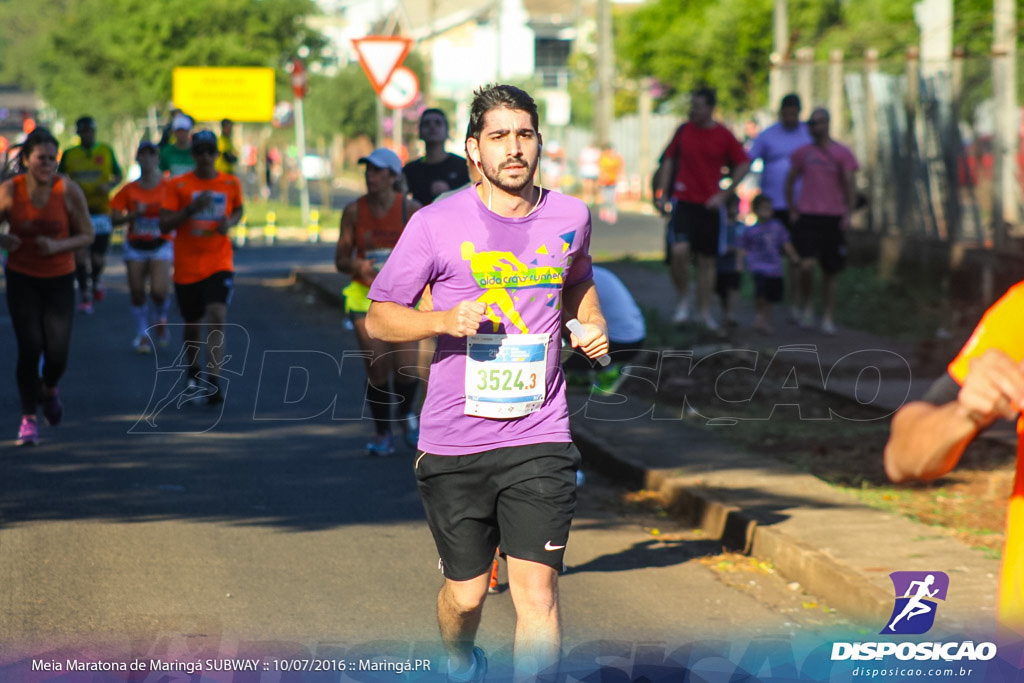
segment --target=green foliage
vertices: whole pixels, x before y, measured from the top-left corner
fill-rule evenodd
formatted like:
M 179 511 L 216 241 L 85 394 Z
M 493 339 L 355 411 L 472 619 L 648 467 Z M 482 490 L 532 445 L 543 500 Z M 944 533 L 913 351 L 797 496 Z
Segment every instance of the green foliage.
M 4 48 L 3 76 L 25 87 L 36 87 L 63 118 L 72 119 L 83 112 L 91 112 L 103 126 L 124 115 L 142 116 L 151 105 L 161 107 L 171 100 L 172 71 L 175 66 L 262 66 L 280 69 L 280 87 L 288 88 L 287 76 L 280 67 L 304 45 L 315 58 L 325 41 L 301 25 L 301 18 L 316 11 L 312 0 L 209 0 L 199 3 L 188 0 L 166 0 L 157 4 L 146 0 L 7 0 L 0 5 L 0 48 Z M 7 65 L 16 57 L 19 67 Z
M 667 89 L 661 101 L 682 110 L 683 96 L 697 86 L 707 84 L 717 88 L 722 108 L 733 112 L 767 107 L 768 79 L 773 41 L 773 0 L 653 0 L 637 10 L 617 16 L 616 44 L 621 72 L 631 77 L 653 76 Z M 869 47 L 878 50 L 880 59 L 902 60 L 907 48 L 919 44 L 919 32 L 914 19 L 914 0 L 788 0 L 791 51 L 811 46 L 818 61 L 827 60 L 830 50 L 841 49 L 849 60 L 858 60 Z M 965 47 L 969 55 L 990 55 L 993 18 L 992 0 L 954 0 L 954 43 Z M 990 74 L 989 61 L 982 59 L 965 64 L 965 87 L 972 102 L 986 96 Z M 1024 19 L 1024 0 L 1018 0 L 1018 17 Z

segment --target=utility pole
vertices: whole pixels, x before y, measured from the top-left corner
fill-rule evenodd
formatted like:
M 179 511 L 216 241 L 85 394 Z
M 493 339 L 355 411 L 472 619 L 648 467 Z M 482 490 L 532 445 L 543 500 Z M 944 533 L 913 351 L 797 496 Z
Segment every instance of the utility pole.
M 1016 115 L 1016 31 L 1016 0 L 993 0 L 994 26 L 992 53 L 992 77 L 995 112 L 994 142 L 993 225 L 993 236 L 996 248 L 1004 246 L 1009 226 L 1016 226 L 1019 220 L 1018 195 L 1015 164 L 1019 145 Z
M 598 146 L 610 142 L 610 135 L 611 127 L 614 116 L 613 84 L 614 72 L 614 49 L 612 31 L 611 0 L 598 0 L 598 6 L 597 27 L 598 31 L 597 70 L 598 83 L 597 104 L 595 114 L 595 136 Z
M 774 0 L 773 25 L 773 52 L 770 58 L 772 66 L 770 71 L 769 96 L 769 108 L 777 107 L 782 98 L 789 90 L 786 70 L 790 48 L 789 43 L 788 11 L 787 0 Z

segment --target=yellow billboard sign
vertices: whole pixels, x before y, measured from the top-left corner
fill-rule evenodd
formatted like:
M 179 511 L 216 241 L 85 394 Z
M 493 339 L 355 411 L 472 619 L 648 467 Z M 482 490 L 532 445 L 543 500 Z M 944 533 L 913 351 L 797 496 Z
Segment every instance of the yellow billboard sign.
M 256 67 L 175 67 L 173 71 L 173 104 L 198 121 L 217 121 L 225 118 L 245 122 L 268 122 L 272 120 L 275 102 L 275 73 L 272 68 Z

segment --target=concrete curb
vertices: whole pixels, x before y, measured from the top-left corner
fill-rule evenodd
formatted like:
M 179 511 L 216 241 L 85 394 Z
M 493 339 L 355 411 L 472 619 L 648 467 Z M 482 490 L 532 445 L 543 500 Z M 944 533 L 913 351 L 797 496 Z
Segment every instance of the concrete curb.
M 585 461 L 606 475 L 630 485 L 658 492 L 670 517 L 700 529 L 711 538 L 720 540 L 724 549 L 749 555 L 771 562 L 782 575 L 801 584 L 804 589 L 827 600 L 830 606 L 864 621 L 879 622 L 888 617 L 892 604 L 891 596 L 868 579 L 827 554 L 811 547 L 786 533 L 760 523 L 755 516 L 742 508 L 715 497 L 688 478 L 672 476 L 670 471 L 648 469 L 615 454 L 600 443 L 596 436 L 580 425 L 573 424 L 573 438 Z

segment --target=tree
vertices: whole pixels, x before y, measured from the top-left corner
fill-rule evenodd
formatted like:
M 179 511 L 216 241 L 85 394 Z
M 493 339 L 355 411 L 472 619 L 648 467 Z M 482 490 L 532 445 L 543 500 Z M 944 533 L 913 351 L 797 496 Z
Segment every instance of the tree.
M 351 63 L 332 76 L 314 76 L 310 82 L 310 93 L 306 101 L 307 130 L 312 137 L 329 137 L 339 134 L 349 138 L 364 134 L 374 140 L 377 132 L 377 96 L 365 73 L 358 63 Z M 417 53 L 410 53 L 402 64 L 414 72 L 422 85 L 425 81 L 425 66 L 422 58 Z
M 12 34 L 10 27 L 4 28 L 3 48 L 19 50 L 18 58 L 33 66 L 4 71 L 24 85 L 36 85 L 47 102 L 68 120 L 88 111 L 106 126 L 122 116 L 142 117 L 151 105 L 164 106 L 172 97 L 172 73 L 174 66 L 265 66 L 279 70 L 279 88 L 288 88 L 288 79 L 280 67 L 304 45 L 315 56 L 324 45 L 324 38 L 302 26 L 301 18 L 316 11 L 312 0 L 208 0 L 199 4 L 190 0 L 166 0 L 157 4 L 146 0 L 41 0 L 38 4 L 12 0 L 0 6 L 0 18 L 16 16 L 29 31 L 37 31 L 39 36 Z

